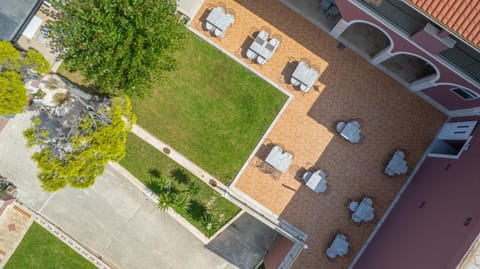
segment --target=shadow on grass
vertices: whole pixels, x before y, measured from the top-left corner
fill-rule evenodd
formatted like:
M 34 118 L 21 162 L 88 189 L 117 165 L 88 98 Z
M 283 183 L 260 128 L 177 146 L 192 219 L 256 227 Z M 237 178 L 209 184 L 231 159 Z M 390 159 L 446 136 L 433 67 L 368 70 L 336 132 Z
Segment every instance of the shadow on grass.
M 146 180 L 145 184 L 148 188 L 150 190 L 154 193 L 158 195 L 159 195 L 165 191 L 165 185 L 161 182 L 159 180 L 153 179 L 151 179 L 147 181 Z
M 187 212 L 193 219 L 199 221 L 200 221 L 207 211 L 207 209 L 204 204 L 195 199 L 192 199 L 189 206 L 187 210 Z
M 161 171 L 159 169 L 155 168 L 152 168 L 148 170 L 148 173 L 154 178 L 159 179 L 161 176 Z
M 174 178 L 178 183 L 182 184 L 186 184 L 190 182 L 190 177 L 183 169 L 179 168 L 176 168 L 171 171 L 170 172 L 170 176 Z

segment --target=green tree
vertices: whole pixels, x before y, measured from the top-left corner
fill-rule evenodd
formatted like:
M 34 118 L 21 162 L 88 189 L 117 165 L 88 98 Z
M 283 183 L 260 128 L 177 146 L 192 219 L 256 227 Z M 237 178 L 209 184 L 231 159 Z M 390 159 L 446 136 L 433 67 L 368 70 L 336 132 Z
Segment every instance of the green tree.
M 125 93 L 131 95 L 142 95 L 151 88 L 151 78 L 153 74 L 157 75 L 164 71 L 174 69 L 175 63 L 171 53 L 180 47 L 185 33 L 183 25 L 174 15 L 176 2 L 172 0 L 74 0 L 70 1 L 56 0 L 52 2 L 62 15 L 62 20 L 51 22 L 52 34 L 56 39 L 56 49 L 60 52 L 68 71 L 80 71 L 86 80 L 92 82 L 103 92 L 108 94 Z
M 31 49 L 29 49 L 26 54 L 22 62 L 24 68 L 33 70 L 35 72 L 41 75 L 45 74 L 49 72 L 50 72 L 50 65 L 48 61 L 44 58 L 42 54 L 35 50 Z
M 0 41 L 0 71 L 10 70 L 11 71 L 18 71 L 20 67 L 20 65 L 21 53 L 17 50 L 14 47 L 10 42 L 6 41 Z
M 27 53 L 22 53 L 15 49 L 11 43 L 6 41 L 0 41 L 0 115 L 5 114 L 12 114 L 21 113 L 23 109 L 28 103 L 28 99 L 22 78 L 26 78 L 36 76 L 38 72 L 41 74 L 49 72 L 50 68 L 49 64 L 39 52 L 30 49 Z
M 0 72 L 0 115 L 7 114 L 11 114 L 22 113 L 23 109 L 28 103 L 28 101 L 25 88 L 21 78 L 21 75 L 13 71 L 6 71 L 4 72 Z
M 51 116 L 40 116 L 32 121 L 32 127 L 23 132 L 28 142 L 27 146 L 37 145 L 41 148 L 31 157 L 37 163 L 40 170 L 38 177 L 46 191 L 54 192 L 67 186 L 78 188 L 87 188 L 95 182 L 95 178 L 103 173 L 106 165 L 109 161 L 119 161 L 125 156 L 126 137 L 136 119 L 131 110 L 131 105 L 128 97 L 117 97 L 112 99 L 110 105 L 99 105 L 96 110 L 92 110 L 92 105 L 87 105 L 76 121 L 62 125 L 63 129 L 59 131 L 58 124 L 54 125 L 50 121 L 56 118 Z M 48 126 L 55 126 L 55 130 L 49 130 Z

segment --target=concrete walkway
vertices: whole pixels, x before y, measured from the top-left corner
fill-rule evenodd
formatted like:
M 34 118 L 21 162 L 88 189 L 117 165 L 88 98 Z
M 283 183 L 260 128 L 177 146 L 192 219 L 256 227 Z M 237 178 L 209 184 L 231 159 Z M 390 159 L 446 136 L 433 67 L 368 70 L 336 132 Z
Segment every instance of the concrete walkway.
M 169 215 L 161 210 L 128 180 L 109 165 L 106 169 L 104 174 L 96 179 L 96 183 L 88 189 L 77 189 L 67 188 L 53 194 L 43 191 L 36 176 L 37 172 L 36 164 L 30 159 L 33 149 L 25 149 L 25 140 L 22 133 L 30 123 L 31 113 L 23 113 L 9 121 L 0 134 L 0 171 L 18 187 L 18 198 L 27 206 L 38 212 L 49 221 L 106 261 L 118 268 L 216 268 L 220 269 L 236 267 L 205 248 L 203 242 L 199 240 Z

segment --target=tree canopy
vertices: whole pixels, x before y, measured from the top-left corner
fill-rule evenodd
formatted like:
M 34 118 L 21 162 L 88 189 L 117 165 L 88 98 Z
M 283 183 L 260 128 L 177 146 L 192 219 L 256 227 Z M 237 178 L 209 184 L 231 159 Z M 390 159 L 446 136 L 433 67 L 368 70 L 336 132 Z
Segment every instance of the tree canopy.
M 15 72 L 11 71 L 0 72 L 0 115 L 7 114 L 11 114 L 22 113 L 23 109 L 28 103 L 27 95 L 26 94 L 26 90 L 19 74 Z
M 110 161 L 118 161 L 124 158 L 127 135 L 135 121 L 135 117 L 131 111 L 131 105 L 128 97 L 117 97 L 95 104 L 91 103 L 77 102 L 76 104 L 82 103 L 81 112 L 77 115 L 60 117 L 52 112 L 43 112 L 32 121 L 32 127 L 26 130 L 24 134 L 28 142 L 27 146 L 38 146 L 40 150 L 31 157 L 37 163 L 40 170 L 38 177 L 44 189 L 51 192 L 70 186 L 77 188 L 87 188 L 95 182 L 96 177 L 103 174 L 106 164 Z M 70 111 L 79 111 L 74 106 Z
M 28 100 L 25 87 L 22 79 L 25 78 L 35 76 L 49 72 L 51 66 L 39 52 L 30 49 L 26 53 L 22 53 L 16 49 L 14 47 L 10 42 L 4 41 L 0 41 L 0 115 L 5 114 L 13 114 L 22 112 L 24 107 L 28 104 Z
M 80 71 L 86 80 L 94 83 L 101 92 L 109 94 L 125 93 L 131 95 L 142 95 L 151 88 L 151 79 L 153 74 L 157 75 L 164 71 L 171 70 L 175 67 L 175 61 L 171 53 L 180 47 L 183 39 L 185 30 L 182 24 L 174 15 L 176 2 L 172 0 L 77 0 L 67 1 L 57 0 L 52 2 L 62 15 L 62 20 L 51 22 L 52 34 L 56 41 L 56 49 L 60 52 L 68 71 Z

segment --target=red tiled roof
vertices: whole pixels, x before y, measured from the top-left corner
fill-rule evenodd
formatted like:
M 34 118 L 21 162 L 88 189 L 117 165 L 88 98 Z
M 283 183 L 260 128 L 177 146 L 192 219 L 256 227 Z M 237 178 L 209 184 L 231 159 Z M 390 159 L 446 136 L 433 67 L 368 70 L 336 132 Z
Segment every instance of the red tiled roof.
M 406 0 L 416 6 L 418 9 L 434 19 L 440 24 L 444 26 L 476 47 L 480 49 L 480 1 L 476 0 Z

